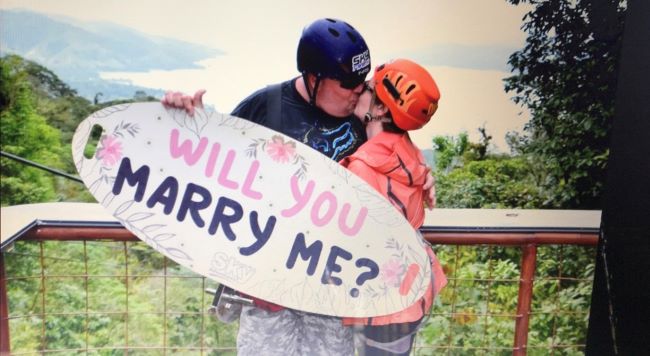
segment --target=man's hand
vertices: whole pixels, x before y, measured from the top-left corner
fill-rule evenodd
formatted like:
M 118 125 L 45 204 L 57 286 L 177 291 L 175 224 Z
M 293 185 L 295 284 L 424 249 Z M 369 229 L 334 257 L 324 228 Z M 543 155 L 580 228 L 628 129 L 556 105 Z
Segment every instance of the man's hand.
M 434 209 L 436 205 L 435 179 L 431 173 L 430 175 L 430 169 L 431 168 L 427 167 L 429 171 L 425 182 L 423 186 L 424 192 L 424 203 L 426 207 L 430 210 Z
M 164 96 L 161 100 L 161 102 L 165 107 L 170 108 L 184 109 L 190 116 L 194 115 L 195 108 L 203 108 L 202 96 L 205 94 L 206 90 L 202 89 L 196 92 L 193 97 L 180 92 L 167 91 Z

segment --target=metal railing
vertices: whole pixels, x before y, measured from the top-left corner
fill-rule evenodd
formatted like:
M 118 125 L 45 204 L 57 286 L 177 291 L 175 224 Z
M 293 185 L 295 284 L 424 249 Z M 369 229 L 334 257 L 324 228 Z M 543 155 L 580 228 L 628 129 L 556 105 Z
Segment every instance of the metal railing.
M 512 346 L 501 345 L 493 346 L 486 346 L 487 342 L 480 346 L 455 345 L 451 342 L 431 348 L 436 350 L 445 349 L 451 352 L 458 349 L 460 354 L 501 354 L 526 355 L 529 349 L 544 355 L 561 353 L 565 350 L 579 351 L 584 349 L 589 305 L 578 311 L 562 311 L 561 306 L 554 304 L 554 308 L 549 311 L 533 309 L 535 283 L 555 284 L 556 289 L 555 296 L 562 292 L 560 284 L 581 282 L 589 286 L 589 295 L 584 296 L 586 300 L 590 300 L 591 285 L 593 280 L 593 270 L 586 276 L 576 277 L 562 275 L 563 258 L 559 256 L 555 261 L 557 275 L 535 277 L 537 266 L 538 250 L 543 249 L 555 249 L 561 255 L 565 247 L 587 248 L 583 252 L 591 261 L 595 261 L 595 248 L 598 242 L 598 231 L 557 231 L 553 232 L 543 231 L 483 231 L 479 230 L 469 231 L 442 231 L 424 230 L 424 236 L 432 245 L 454 247 L 456 258 L 439 257 L 448 264 L 459 264 L 459 247 L 464 246 L 487 246 L 489 255 L 494 248 L 506 248 L 520 250 L 518 278 L 492 278 L 492 271 L 487 271 L 485 278 L 472 278 L 471 281 L 492 284 L 497 283 L 501 284 L 516 283 L 518 288 L 515 312 L 502 312 L 500 307 L 496 312 L 491 312 L 489 307 L 483 308 L 484 312 L 480 313 L 459 312 L 454 307 L 457 302 L 458 286 L 464 279 L 456 275 L 450 277 L 447 291 L 453 294 L 450 298 L 451 304 L 446 315 L 452 318 L 484 318 L 488 327 L 487 318 L 502 318 L 514 320 Z M 531 317 L 551 314 L 554 324 L 558 316 L 567 315 L 583 321 L 583 342 L 578 344 L 563 344 L 553 342 L 558 331 L 554 325 L 551 335 L 550 343 L 543 345 L 528 345 L 528 339 Z M 490 303 L 490 286 L 486 288 L 485 305 Z M 448 337 L 451 341 L 454 331 L 450 325 Z
M 163 354 L 185 352 L 194 354 L 235 353 L 234 339 L 236 324 L 222 325 L 206 313 L 210 298 L 202 292 L 212 282 L 181 268 L 146 246 L 128 231 L 117 227 L 67 226 L 39 225 L 26 232 L 11 251 L 3 251 L 0 260 L 0 353 L 26 354 L 65 353 L 93 353 L 105 350 L 121 351 L 126 354 L 146 350 Z M 519 231 L 492 229 L 440 230 L 423 228 L 423 235 L 434 247 L 445 269 L 449 282 L 432 311 L 426 326 L 420 330 L 414 350 L 414 354 L 515 354 L 563 354 L 584 349 L 584 343 L 563 344 L 555 341 L 557 334 L 563 330 L 563 319 L 572 318 L 573 323 L 584 324 L 585 339 L 588 306 L 566 308 L 558 302 L 542 306 L 536 305 L 535 288 L 539 285 L 544 295 L 554 295 L 559 300 L 563 292 L 562 285 L 579 283 L 590 286 L 593 272 L 577 276 L 563 275 L 564 264 L 576 263 L 571 250 L 571 259 L 563 262 L 566 249 L 584 249 L 583 255 L 594 257 L 599 231 Z M 56 297 L 55 289 L 76 284 L 83 295 L 77 309 L 48 310 L 49 300 Z M 98 245 L 115 249 L 115 267 L 104 273 L 89 271 L 89 251 Z M 67 273 L 65 265 L 52 273 L 50 268 L 59 256 L 48 255 L 49 244 L 66 244 L 66 241 L 78 241 L 75 261 L 59 261 L 74 264 Z M 71 320 L 82 330 L 73 337 L 76 341 L 52 348 L 50 334 Z M 107 279 L 124 286 L 118 295 L 93 295 L 92 281 Z M 529 344 L 531 321 L 534 325 L 537 317 L 552 331 L 544 343 Z M 136 343 L 136 335 L 144 323 L 162 323 L 162 335 L 153 335 L 148 342 Z M 38 327 L 34 342 L 36 349 L 26 349 L 12 340 L 22 329 Z M 553 275 L 535 277 L 540 249 L 546 254 L 553 254 Z M 23 315 L 14 311 L 9 306 L 21 304 L 12 299 L 16 293 L 30 294 L 21 287 L 35 284 L 30 307 L 22 307 Z M 36 269 L 26 275 L 14 275 L 10 264 L 19 258 L 32 258 Z M 143 272 L 134 262 L 136 252 L 152 254 L 139 260 L 159 258 L 156 270 Z M 104 298 L 119 298 L 124 310 L 99 310 L 94 306 Z M 478 254 L 482 262 L 474 274 L 465 270 L 465 253 Z M 137 303 L 142 297 L 135 292 L 146 294 L 160 305 L 153 310 L 138 310 Z M 172 298 L 180 293 L 192 296 L 191 306 L 172 307 Z M 119 340 L 112 344 L 96 342 L 103 322 L 109 330 L 100 331 Z M 183 327 L 190 324 L 200 331 L 198 335 L 178 336 Z M 154 278 L 148 290 L 130 283 Z M 502 300 L 505 291 L 517 288 L 515 300 Z M 33 244 L 28 256 L 21 256 L 20 244 Z M 457 336 L 467 331 L 477 340 L 470 340 Z M 464 300 L 467 294 L 478 296 L 475 300 Z M 518 264 L 511 263 L 516 254 L 519 258 Z

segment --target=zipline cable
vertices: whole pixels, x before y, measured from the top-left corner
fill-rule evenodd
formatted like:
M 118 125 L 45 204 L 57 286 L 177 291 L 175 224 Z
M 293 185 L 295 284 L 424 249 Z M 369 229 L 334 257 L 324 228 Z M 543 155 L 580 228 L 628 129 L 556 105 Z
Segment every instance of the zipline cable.
M 21 163 L 29 165 L 46 171 L 53 174 L 61 176 L 66 178 L 83 184 L 83 181 L 79 177 L 71 175 L 67 173 L 51 168 L 35 162 L 26 159 L 0 150 L 0 156 L 6 157 L 12 159 Z

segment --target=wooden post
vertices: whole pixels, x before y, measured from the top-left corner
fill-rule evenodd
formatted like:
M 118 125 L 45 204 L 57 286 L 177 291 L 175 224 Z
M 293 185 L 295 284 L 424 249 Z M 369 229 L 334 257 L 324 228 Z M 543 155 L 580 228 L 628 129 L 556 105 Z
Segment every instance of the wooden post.
M 7 290 L 5 270 L 4 259 L 4 252 L 0 252 L 0 355 L 10 355 L 10 345 L 9 320 Z
M 529 325 L 529 319 L 531 308 L 531 304 L 533 293 L 533 286 L 536 263 L 537 246 L 534 244 L 527 244 L 522 247 L 522 260 L 521 265 L 520 280 L 517 309 L 515 325 L 515 338 L 514 342 L 513 355 L 518 356 L 522 356 L 527 354 L 527 340 Z

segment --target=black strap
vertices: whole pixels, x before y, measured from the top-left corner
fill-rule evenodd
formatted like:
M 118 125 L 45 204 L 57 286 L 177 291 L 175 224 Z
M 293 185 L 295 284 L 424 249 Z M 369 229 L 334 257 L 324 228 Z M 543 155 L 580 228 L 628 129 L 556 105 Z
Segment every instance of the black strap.
M 267 98 L 266 107 L 267 105 L 266 121 L 267 127 L 272 129 L 276 131 L 282 131 L 282 112 L 281 108 L 282 100 L 282 82 L 277 84 L 269 85 L 267 88 Z

